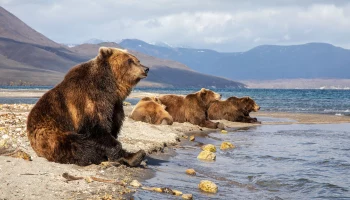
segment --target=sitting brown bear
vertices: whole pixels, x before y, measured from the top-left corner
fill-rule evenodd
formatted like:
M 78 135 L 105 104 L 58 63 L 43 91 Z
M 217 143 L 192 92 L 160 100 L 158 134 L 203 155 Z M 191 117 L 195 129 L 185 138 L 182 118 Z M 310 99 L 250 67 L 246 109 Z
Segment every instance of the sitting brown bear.
M 215 129 L 218 128 L 222 129 L 224 128 L 223 124 L 219 123 L 215 123 L 209 120 L 208 119 L 206 113 L 209 107 L 210 103 L 221 98 L 221 95 L 210 90 L 202 88 L 201 90 L 195 93 L 189 94 L 185 97 L 180 96 L 176 95 L 164 95 L 159 98 L 162 104 L 166 105 L 166 111 L 172 116 L 174 121 L 182 123 L 187 122 L 204 127 Z
M 28 136 L 32 147 L 38 155 L 44 157 L 50 161 L 62 163 L 70 163 L 80 165 L 98 164 L 107 160 L 113 161 L 131 166 L 138 166 L 145 156 L 145 152 L 141 150 L 135 153 L 129 153 L 124 150 L 117 138 L 124 119 L 123 101 L 130 93 L 133 87 L 142 79 L 146 77 L 149 69 L 141 64 L 137 58 L 129 53 L 125 50 L 105 47 L 101 47 L 96 58 L 76 66 L 67 73 L 62 82 L 42 96 L 33 108 L 28 116 L 27 127 Z
M 214 120 L 219 120 L 224 119 L 229 121 L 238 122 L 253 123 L 257 122 L 259 123 L 256 118 L 250 118 L 249 113 L 253 111 L 256 112 L 261 108 L 257 105 L 254 100 L 249 97 L 238 98 L 236 97 L 231 97 L 224 101 L 217 100 L 219 101 L 214 101 L 210 106 L 208 110 L 208 115 L 209 119 Z
M 172 125 L 173 123 L 173 119 L 171 115 L 165 110 L 165 106 L 161 103 L 159 99 L 155 97 L 144 97 L 137 103 L 130 116 L 133 120 L 140 121 L 152 124 L 157 124 L 157 125 L 161 124 L 166 125 Z

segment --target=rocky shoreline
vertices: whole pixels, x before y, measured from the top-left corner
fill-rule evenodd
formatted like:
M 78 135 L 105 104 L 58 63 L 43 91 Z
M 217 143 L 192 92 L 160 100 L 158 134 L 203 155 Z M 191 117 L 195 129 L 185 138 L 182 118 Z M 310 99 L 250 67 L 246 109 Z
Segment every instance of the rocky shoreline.
M 147 168 L 130 168 L 123 166 L 111 166 L 105 163 L 100 165 L 92 165 L 85 167 L 81 167 L 74 165 L 67 165 L 49 162 L 46 159 L 38 157 L 32 149 L 26 135 L 26 122 L 30 109 L 35 105 L 29 104 L 2 104 L 0 107 L 0 155 L 0 174 L 0 188 L 6 188 L 0 191 L 0 197 L 7 199 L 35 199 L 39 198 L 60 199 L 65 199 L 69 198 L 78 199 L 106 199 L 106 195 L 114 199 L 121 199 L 126 198 L 136 190 L 128 186 L 133 179 L 141 181 L 151 176 L 153 172 Z M 163 125 L 152 125 L 126 118 L 121 131 L 119 138 L 125 149 L 132 152 L 142 149 L 150 154 L 163 151 L 166 147 L 178 145 L 181 139 L 187 138 L 186 133 L 195 132 L 204 132 L 210 130 L 187 123 L 175 123 L 171 126 Z M 127 186 L 106 183 L 94 182 L 90 183 L 85 180 L 68 181 L 62 176 L 65 173 L 79 177 L 98 177 L 110 180 L 114 180 L 123 181 Z M 17 150 L 21 150 L 29 155 L 31 161 L 4 155 L 8 155 Z M 125 114 L 129 115 L 134 106 L 124 106 Z M 44 188 L 51 192 L 45 192 Z
M 36 199 L 40 198 L 57 199 L 128 199 L 137 189 L 130 186 L 131 181 L 135 179 L 141 182 L 146 179 L 152 177 L 152 171 L 147 166 L 143 168 L 130 168 L 123 166 L 111 166 L 106 163 L 99 165 L 92 165 L 85 167 L 81 167 L 74 165 L 67 165 L 49 162 L 45 159 L 36 156 L 30 145 L 26 135 L 26 119 L 30 110 L 33 105 L 29 104 L 2 104 L 0 107 L 0 153 L 7 154 L 12 151 L 20 149 L 29 154 L 32 161 L 6 156 L 0 156 L 0 189 L 0 199 Z M 155 152 L 161 152 L 166 148 L 179 147 L 181 141 L 189 140 L 188 135 L 194 135 L 200 133 L 204 134 L 217 131 L 204 128 L 187 123 L 175 123 L 171 126 L 163 125 L 153 125 L 135 121 L 126 117 L 119 139 L 122 143 L 124 148 L 130 151 L 135 151 L 142 149 L 156 157 Z M 350 117 L 344 116 L 337 116 L 310 114 L 288 113 L 277 113 L 259 112 L 253 114 L 254 117 L 281 118 L 287 118 L 292 120 L 272 121 L 263 121 L 262 125 L 267 124 L 321 123 L 350 123 Z M 108 180 L 114 180 L 122 185 L 108 182 L 87 181 L 91 179 L 81 179 L 73 181 L 69 181 L 61 175 L 65 173 L 79 177 L 96 177 Z M 220 121 L 226 125 L 228 130 L 243 127 L 256 126 L 260 124 L 248 124 L 224 121 Z M 158 94 L 142 93 L 133 93 L 130 97 L 135 98 Z M 127 116 L 129 115 L 133 107 L 129 105 L 123 107 Z M 185 193 L 191 193 L 191 191 L 181 191 Z M 162 187 L 161 182 L 158 187 Z

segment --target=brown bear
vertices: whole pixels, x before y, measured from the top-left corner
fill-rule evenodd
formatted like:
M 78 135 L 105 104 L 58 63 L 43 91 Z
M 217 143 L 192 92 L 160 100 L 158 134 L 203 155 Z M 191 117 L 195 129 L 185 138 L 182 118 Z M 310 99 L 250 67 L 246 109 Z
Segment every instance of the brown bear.
M 230 121 L 236 122 L 255 123 L 259 123 L 256 118 L 250 118 L 249 113 L 253 111 L 256 112 L 261 108 L 257 105 L 254 100 L 249 97 L 238 98 L 236 97 L 231 97 L 224 101 L 218 100 L 213 102 L 210 106 L 208 110 L 208 115 L 209 119 L 214 120 L 219 120 L 224 119 Z
M 165 110 L 165 107 L 160 101 L 157 97 L 144 97 L 137 103 L 135 107 L 132 111 L 130 116 L 133 120 L 145 122 L 147 123 L 159 125 L 159 124 L 166 125 L 172 125 L 173 123 L 173 119 L 169 113 Z
M 215 129 L 218 128 L 223 129 L 223 124 L 216 122 L 217 123 L 210 121 L 207 117 L 207 111 L 209 106 L 212 102 L 221 98 L 221 95 L 210 90 L 203 88 L 201 90 L 195 93 L 189 94 L 185 97 L 176 95 L 164 95 L 159 98 L 162 104 L 166 105 L 166 111 L 172 116 L 174 121 L 182 123 L 187 122 L 204 127 Z
M 138 166 L 145 157 L 145 152 L 141 150 L 135 153 L 126 152 L 117 138 L 124 119 L 123 101 L 130 93 L 133 87 L 142 79 L 146 77 L 149 69 L 141 64 L 137 58 L 125 50 L 113 48 L 101 47 L 97 56 L 93 59 L 84 63 L 79 64 L 71 69 L 65 76 L 63 81 L 43 95 L 32 109 L 28 117 L 27 124 L 28 137 L 32 147 L 39 156 L 44 157 L 50 161 L 62 163 L 70 163 L 83 166 L 91 164 L 97 164 L 107 160 L 116 162 L 130 166 Z

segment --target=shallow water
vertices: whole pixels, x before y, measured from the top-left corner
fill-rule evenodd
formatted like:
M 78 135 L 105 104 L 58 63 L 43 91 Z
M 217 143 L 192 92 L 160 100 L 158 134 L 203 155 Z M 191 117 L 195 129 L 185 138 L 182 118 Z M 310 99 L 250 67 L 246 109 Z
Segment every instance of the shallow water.
M 184 144 L 193 146 L 187 149 L 176 149 L 178 154 L 159 166 L 151 166 L 156 172 L 156 176 L 143 183 L 148 186 L 167 187 L 179 190 L 185 193 L 192 193 L 196 199 L 350 199 L 350 124 L 311 125 L 296 124 L 292 125 L 265 125 L 249 128 L 234 130 L 226 134 L 214 132 L 205 137 L 196 137 L 196 142 Z M 197 160 L 197 156 L 200 151 L 199 147 L 193 144 L 210 143 L 217 146 L 217 160 L 213 162 L 204 162 Z M 218 194 L 209 195 L 198 190 L 198 182 L 205 179 L 211 180 L 219 186 Z M 136 199 L 180 199 L 164 194 L 160 194 L 151 192 L 139 191 L 134 195 Z M 222 141 L 229 141 L 237 146 L 235 150 L 221 151 L 219 147 Z M 185 169 L 194 168 L 197 172 L 197 176 L 193 177 L 185 174 Z

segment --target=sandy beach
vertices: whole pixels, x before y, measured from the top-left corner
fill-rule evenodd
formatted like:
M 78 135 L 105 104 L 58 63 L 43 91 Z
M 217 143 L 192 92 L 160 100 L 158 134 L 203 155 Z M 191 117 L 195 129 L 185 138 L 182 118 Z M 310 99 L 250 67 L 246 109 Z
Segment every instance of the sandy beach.
M 0 153 L 5 154 L 19 148 L 31 156 L 32 161 L 6 156 L 0 156 L 0 199 L 111 199 L 109 198 L 118 199 L 128 198 L 128 194 L 138 190 L 127 185 L 134 179 L 141 181 L 148 178 L 152 175 L 150 170 L 146 167 L 134 168 L 130 168 L 123 166 L 116 167 L 106 164 L 102 165 L 93 165 L 85 167 L 48 162 L 46 159 L 38 157 L 32 149 L 26 136 L 26 119 L 30 110 L 33 105 L 29 104 L 2 104 L 0 107 Z M 152 125 L 141 122 L 137 122 L 127 117 L 124 123 L 119 139 L 122 143 L 124 148 L 132 152 L 142 149 L 148 152 L 152 157 L 157 152 L 167 151 L 169 149 L 178 147 L 181 141 L 187 140 L 188 135 L 201 133 L 215 132 L 220 130 L 212 130 L 187 123 L 175 123 L 171 126 L 163 125 Z M 315 114 L 286 113 L 257 112 L 250 115 L 263 119 L 261 124 L 249 124 L 224 121 L 220 121 L 226 125 L 227 130 L 253 126 L 262 126 L 266 124 L 299 124 L 350 123 L 350 117 Z M 2 89 L 0 92 L 0 97 L 39 97 L 46 91 L 11 91 Z M 97 181 L 90 182 L 83 179 L 82 180 L 68 181 L 62 177 L 62 173 L 68 173 L 75 176 L 82 177 L 95 177 L 122 182 L 125 186 L 118 184 L 97 182 Z M 146 96 L 158 96 L 159 94 L 140 92 L 134 92 L 128 97 L 133 98 L 140 98 Z M 128 117 L 134 106 L 125 106 L 124 109 Z M 191 191 L 181 191 L 185 193 L 191 193 Z M 161 182 L 157 187 L 162 187 Z

